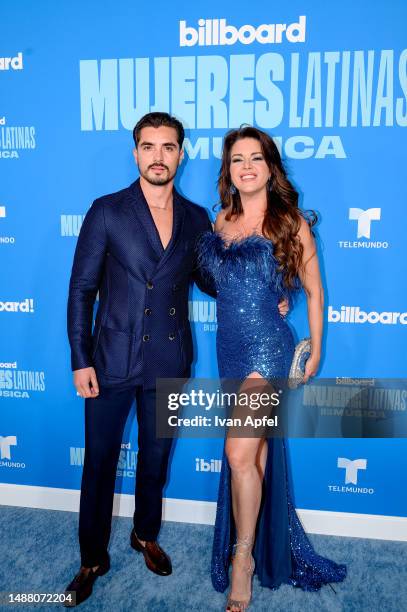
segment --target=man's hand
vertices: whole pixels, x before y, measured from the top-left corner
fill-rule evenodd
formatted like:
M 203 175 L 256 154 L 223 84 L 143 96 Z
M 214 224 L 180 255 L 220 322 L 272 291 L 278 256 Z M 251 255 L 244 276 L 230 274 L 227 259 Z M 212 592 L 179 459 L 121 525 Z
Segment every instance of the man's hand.
M 289 304 L 287 299 L 284 299 L 278 303 L 278 309 L 281 316 L 285 317 L 287 314 L 289 310 Z
M 78 394 L 83 398 L 87 398 L 96 397 L 99 393 L 99 389 L 96 375 L 95 371 L 93 367 L 79 369 L 74 371 L 74 385 L 76 388 Z

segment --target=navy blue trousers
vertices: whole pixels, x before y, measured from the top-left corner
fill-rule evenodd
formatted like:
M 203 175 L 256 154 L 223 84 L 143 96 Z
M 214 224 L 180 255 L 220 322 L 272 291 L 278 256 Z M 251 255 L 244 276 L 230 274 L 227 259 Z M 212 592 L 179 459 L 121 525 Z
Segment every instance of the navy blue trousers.
M 123 389 L 100 387 L 98 398 L 86 398 L 85 403 L 85 454 L 81 488 L 79 527 L 79 537 L 82 565 L 89 567 L 98 565 L 108 558 L 107 551 L 110 535 L 115 481 L 117 466 L 124 428 L 132 403 L 136 400 L 138 427 L 138 448 L 135 497 L 134 528 L 139 538 L 143 540 L 156 540 L 161 526 L 162 506 L 162 493 L 167 475 L 167 469 L 172 439 L 156 439 L 155 415 L 156 409 L 155 401 L 156 395 L 155 390 L 143 390 L 142 385 Z

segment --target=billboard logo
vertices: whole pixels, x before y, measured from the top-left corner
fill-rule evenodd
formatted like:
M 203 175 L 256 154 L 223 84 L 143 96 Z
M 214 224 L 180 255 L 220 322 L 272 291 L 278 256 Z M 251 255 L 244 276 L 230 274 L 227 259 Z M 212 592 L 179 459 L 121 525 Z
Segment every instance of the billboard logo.
M 10 448 L 12 446 L 16 446 L 17 444 L 17 440 L 16 436 L 0 436 L 0 458 L 3 459 L 11 459 L 11 455 Z
M 14 368 L 12 369 L 17 369 L 17 363 L 16 361 L 14 362 L 0 362 L 0 368 L 5 368 L 9 369 Z
M 195 470 L 199 472 L 205 472 L 220 473 L 221 470 L 222 460 L 218 459 L 211 459 L 209 462 L 202 458 L 195 458 Z
M 366 323 L 375 324 L 390 324 L 394 325 L 398 323 L 405 325 L 407 324 L 407 312 L 398 312 L 388 311 L 378 312 L 374 311 L 368 312 L 364 311 L 358 306 L 341 306 L 340 310 L 334 310 L 330 304 L 328 307 L 328 323 L 343 323 L 362 324 Z
M 358 477 L 358 469 L 366 470 L 367 464 L 367 459 L 362 459 L 350 460 L 346 458 L 339 457 L 337 463 L 338 468 L 345 468 L 345 484 L 351 483 L 356 485 Z
M 0 206 L 0 218 L 5 218 L 6 216 L 6 207 L 4 206 Z
M 6 124 L 6 120 L 5 116 L 1 117 L 0 115 L 0 126 L 4 126 Z
M 31 298 L 27 298 L 21 302 L 13 301 L 0 301 L 0 312 L 13 312 L 34 313 L 34 300 Z
M 14 57 L 0 57 L 0 70 L 23 70 L 23 55 L 21 51 Z
M 227 24 L 226 19 L 198 19 L 198 28 L 187 26 L 187 22 L 184 20 L 179 21 L 179 37 L 181 47 L 202 46 L 235 45 L 238 41 L 242 44 L 247 45 L 257 42 L 261 44 L 271 44 L 282 43 L 284 39 L 292 43 L 305 42 L 306 24 L 306 18 L 304 15 L 299 17 L 299 21 L 287 25 L 283 23 L 271 24 L 262 24 L 256 27 L 248 24 L 243 25 L 239 28 L 232 25 Z

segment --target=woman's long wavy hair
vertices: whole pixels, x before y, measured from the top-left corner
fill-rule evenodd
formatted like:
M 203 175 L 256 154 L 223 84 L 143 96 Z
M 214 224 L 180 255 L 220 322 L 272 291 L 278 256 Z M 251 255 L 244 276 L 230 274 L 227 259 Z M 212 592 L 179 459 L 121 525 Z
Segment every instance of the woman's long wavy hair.
M 244 126 L 228 133 L 225 137 L 223 145 L 222 160 L 217 184 L 220 197 L 221 207 L 228 210 L 224 219 L 228 221 L 243 214 L 243 207 L 238 189 L 233 189 L 230 171 L 231 159 L 231 149 L 237 141 L 246 138 L 252 138 L 259 141 L 264 158 L 269 168 L 271 175 L 267 188 L 267 207 L 262 226 L 262 234 L 274 243 L 274 254 L 278 262 L 286 287 L 291 288 L 295 287 L 299 271 L 302 267 L 303 248 L 298 235 L 302 216 L 311 228 L 317 221 L 316 211 L 306 211 L 307 215 L 298 208 L 298 193 L 287 177 L 278 149 L 270 136 L 266 133 L 251 126 Z

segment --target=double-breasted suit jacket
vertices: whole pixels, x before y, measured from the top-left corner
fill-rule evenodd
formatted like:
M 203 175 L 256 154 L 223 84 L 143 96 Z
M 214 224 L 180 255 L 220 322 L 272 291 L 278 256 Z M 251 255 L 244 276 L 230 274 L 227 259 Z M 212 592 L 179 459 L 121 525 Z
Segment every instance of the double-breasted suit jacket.
M 212 229 L 210 219 L 205 209 L 185 199 L 174 188 L 173 199 L 173 225 L 172 236 L 166 250 L 162 245 L 159 234 L 138 180 L 127 188 L 95 200 L 84 219 L 78 239 L 71 273 L 68 303 L 68 334 L 71 347 L 71 364 L 73 370 L 94 366 L 100 385 L 115 386 L 132 383 L 143 384 L 144 388 L 154 388 L 158 377 L 180 377 L 189 375 L 193 354 L 191 331 L 188 316 L 188 295 L 191 280 L 196 280 L 201 288 L 212 294 L 213 290 L 205 285 L 196 267 L 196 242 L 201 233 Z M 99 302 L 92 334 L 93 309 L 98 290 Z

